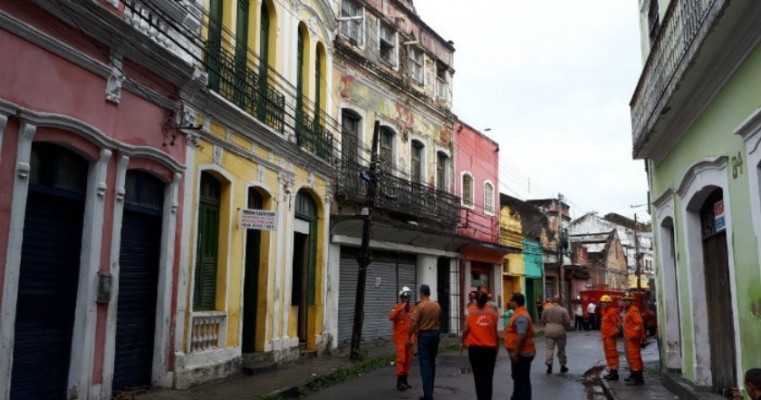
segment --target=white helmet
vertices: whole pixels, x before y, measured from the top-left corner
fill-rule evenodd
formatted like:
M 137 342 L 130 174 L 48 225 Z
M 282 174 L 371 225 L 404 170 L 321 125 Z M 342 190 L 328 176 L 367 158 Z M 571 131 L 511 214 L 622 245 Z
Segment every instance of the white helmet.
M 399 295 L 399 297 L 411 297 L 412 293 L 411 289 L 409 287 L 405 286 L 400 290 Z

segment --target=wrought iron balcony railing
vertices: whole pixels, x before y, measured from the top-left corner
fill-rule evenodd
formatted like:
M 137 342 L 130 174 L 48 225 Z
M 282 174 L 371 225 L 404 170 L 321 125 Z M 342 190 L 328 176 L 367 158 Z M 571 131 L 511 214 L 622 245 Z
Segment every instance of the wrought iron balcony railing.
M 325 128 L 323 119 L 320 114 L 314 118 L 310 117 L 308 112 L 303 110 L 298 110 L 296 118 L 296 134 L 297 144 L 302 148 L 313 153 L 320 158 L 329 162 L 332 158 L 333 154 L 333 137 L 329 130 Z
M 416 217 L 421 217 L 447 227 L 454 229 L 459 222 L 460 198 L 452 194 L 387 173 L 381 171 L 378 175 L 378 194 L 375 204 L 376 208 L 388 210 Z M 336 195 L 364 204 L 367 192 L 367 183 L 359 175 L 368 168 L 353 161 L 343 160 L 341 170 L 336 180 Z
M 251 67 L 245 58 L 236 58 L 229 52 L 223 48 L 209 48 L 206 53 L 207 62 L 206 63 L 209 75 L 209 87 L 247 112 L 268 125 L 277 131 L 282 133 L 284 129 L 285 101 L 285 96 L 272 86 L 268 81 L 266 70 L 258 71 Z
M 653 44 L 630 104 L 633 140 L 635 151 L 642 146 L 646 133 L 650 131 L 665 108 L 683 76 L 724 5 L 729 0 L 672 0 L 661 25 L 661 30 Z

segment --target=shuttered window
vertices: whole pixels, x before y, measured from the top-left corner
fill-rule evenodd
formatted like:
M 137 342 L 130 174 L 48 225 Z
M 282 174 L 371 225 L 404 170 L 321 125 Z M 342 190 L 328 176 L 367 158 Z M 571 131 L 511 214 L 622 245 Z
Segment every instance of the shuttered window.
M 219 227 L 220 215 L 221 183 L 209 174 L 204 171 L 201 175 L 201 189 L 199 205 L 198 226 L 197 253 L 193 303 L 195 311 L 209 311 L 215 309 Z
M 418 183 L 422 182 L 422 171 L 423 155 L 424 145 L 418 141 L 412 141 L 411 152 L 411 177 L 413 182 Z
M 437 155 L 437 189 L 441 191 L 447 191 L 446 174 L 446 168 L 448 157 L 444 153 L 438 152 Z
M 391 172 L 393 168 L 394 163 L 393 158 L 393 144 L 394 132 L 390 128 L 386 127 L 381 127 L 380 131 L 379 146 L 380 160 L 382 168 L 385 172 Z
M 466 173 L 462 177 L 462 201 L 464 205 L 469 206 L 474 206 L 473 185 L 473 178 L 470 174 Z
M 494 189 L 492 184 L 487 181 L 484 185 L 484 210 L 487 212 L 494 212 Z
M 206 54 L 206 60 L 208 76 L 208 81 L 209 87 L 213 90 L 218 91 L 220 84 L 220 63 L 221 51 L 222 29 L 223 0 L 210 0 L 209 7 L 209 23 L 207 43 Z

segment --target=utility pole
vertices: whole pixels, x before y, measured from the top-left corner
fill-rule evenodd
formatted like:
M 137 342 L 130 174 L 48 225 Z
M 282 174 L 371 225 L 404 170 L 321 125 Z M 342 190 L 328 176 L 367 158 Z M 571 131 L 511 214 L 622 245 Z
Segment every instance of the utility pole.
M 561 303 L 565 306 L 565 298 L 564 294 L 565 280 L 563 261 L 562 228 L 562 194 L 558 193 L 557 216 L 558 225 L 557 226 L 557 256 L 560 276 L 559 295 Z
M 635 222 L 634 227 L 635 253 L 635 267 L 637 283 L 637 290 L 640 291 L 642 290 L 641 283 L 641 256 L 639 248 L 638 227 L 638 222 L 637 215 L 635 212 L 634 217 Z
M 376 120 L 373 131 L 370 167 L 367 178 L 366 206 L 362 209 L 363 220 L 364 218 L 360 252 L 357 258 L 359 265 L 354 311 L 353 327 L 350 351 L 350 358 L 356 361 L 359 357 L 359 350 L 361 341 L 364 315 L 364 306 L 367 269 L 371 261 L 369 245 L 372 216 L 376 197 L 378 184 L 377 175 L 378 154 L 377 150 L 380 125 L 380 121 Z

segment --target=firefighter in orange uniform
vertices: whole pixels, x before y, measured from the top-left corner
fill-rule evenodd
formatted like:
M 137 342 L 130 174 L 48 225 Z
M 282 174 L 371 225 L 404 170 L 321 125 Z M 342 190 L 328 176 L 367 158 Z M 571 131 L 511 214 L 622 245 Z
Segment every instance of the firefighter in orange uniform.
M 607 380 L 618 380 L 619 357 L 617 349 L 617 338 L 620 332 L 622 322 L 619 314 L 619 310 L 611 305 L 613 299 L 608 295 L 603 295 L 600 299 L 602 311 L 601 314 L 602 318 L 600 328 L 604 352 L 609 371 L 603 378 Z
M 413 341 L 408 341 L 410 329 L 412 325 L 412 315 L 415 308 L 409 304 L 412 292 L 410 288 L 405 286 L 400 290 L 399 295 L 400 301 L 391 311 L 387 317 L 393 322 L 393 332 L 394 342 L 396 346 L 396 361 L 397 391 L 403 391 L 411 388 L 407 380 L 410 371 L 410 367 L 413 356 Z
M 624 335 L 631 376 L 625 380 L 627 385 L 634 386 L 638 386 L 644 384 L 643 371 L 643 364 L 641 354 L 641 341 L 646 335 L 642 316 L 639 309 L 634 303 L 635 297 L 630 293 L 626 293 L 623 298 L 625 307 L 624 328 Z

